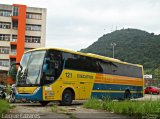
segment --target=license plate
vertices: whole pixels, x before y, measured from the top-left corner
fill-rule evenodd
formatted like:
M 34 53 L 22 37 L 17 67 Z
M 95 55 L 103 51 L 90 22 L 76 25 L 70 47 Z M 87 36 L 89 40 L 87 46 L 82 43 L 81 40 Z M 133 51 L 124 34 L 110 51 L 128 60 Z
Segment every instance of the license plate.
M 22 101 L 26 101 L 26 99 L 24 98 L 21 99 Z

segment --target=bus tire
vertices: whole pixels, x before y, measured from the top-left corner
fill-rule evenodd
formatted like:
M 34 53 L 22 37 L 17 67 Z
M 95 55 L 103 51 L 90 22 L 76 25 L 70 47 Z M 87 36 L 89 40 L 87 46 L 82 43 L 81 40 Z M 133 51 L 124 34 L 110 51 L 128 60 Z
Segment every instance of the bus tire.
M 68 89 L 64 91 L 62 95 L 62 101 L 60 101 L 60 104 L 63 106 L 68 106 L 72 104 L 73 94 L 71 90 Z
M 39 102 L 42 106 L 46 106 L 49 102 L 50 101 L 39 101 Z
M 130 100 L 131 96 L 131 93 L 129 89 L 127 89 L 126 91 L 125 89 L 124 95 L 124 99 L 126 99 Z

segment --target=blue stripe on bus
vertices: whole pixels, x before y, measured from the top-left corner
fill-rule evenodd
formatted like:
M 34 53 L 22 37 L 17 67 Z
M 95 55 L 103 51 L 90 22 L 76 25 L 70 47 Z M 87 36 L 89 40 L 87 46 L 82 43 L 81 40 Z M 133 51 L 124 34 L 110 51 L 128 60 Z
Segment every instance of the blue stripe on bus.
M 124 91 L 122 90 L 126 91 L 124 90 L 129 89 L 132 91 L 143 91 L 143 86 L 137 86 L 127 85 L 113 84 L 104 84 L 94 83 L 93 90 L 115 90 L 122 91 L 120 90 Z
M 114 92 L 116 93 L 106 92 L 92 92 L 91 97 L 102 99 L 108 98 L 111 99 L 124 99 L 124 93 L 118 93 Z M 133 93 L 132 95 L 131 93 L 131 98 L 139 98 L 143 97 L 143 94 L 141 93 Z

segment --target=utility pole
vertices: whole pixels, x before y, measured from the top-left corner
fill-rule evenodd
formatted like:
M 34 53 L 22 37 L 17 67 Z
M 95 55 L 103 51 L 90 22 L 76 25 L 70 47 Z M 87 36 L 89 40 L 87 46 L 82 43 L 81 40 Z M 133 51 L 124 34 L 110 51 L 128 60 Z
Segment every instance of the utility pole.
M 114 48 L 116 45 L 116 43 L 112 42 L 114 43 L 111 43 L 112 48 L 113 52 L 113 59 L 114 57 L 114 52 L 115 48 Z

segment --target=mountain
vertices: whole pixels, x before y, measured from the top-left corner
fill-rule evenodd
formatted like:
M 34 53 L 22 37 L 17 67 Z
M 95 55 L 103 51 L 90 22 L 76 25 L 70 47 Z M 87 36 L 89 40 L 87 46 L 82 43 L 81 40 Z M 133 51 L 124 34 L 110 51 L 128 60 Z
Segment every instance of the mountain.
M 160 68 L 160 35 L 156 35 L 153 33 L 148 33 L 148 32 L 136 29 L 132 29 L 128 28 L 130 29 L 125 29 L 117 30 L 113 32 L 106 34 L 101 37 L 95 42 L 91 45 L 85 49 L 81 49 L 80 51 L 82 52 L 89 53 L 93 53 L 109 57 L 112 57 L 113 53 L 113 48 L 111 45 L 111 43 L 115 43 L 116 45 L 114 48 L 114 57 L 123 61 L 132 63 L 137 64 L 141 64 L 143 65 L 145 70 L 150 70 Z

